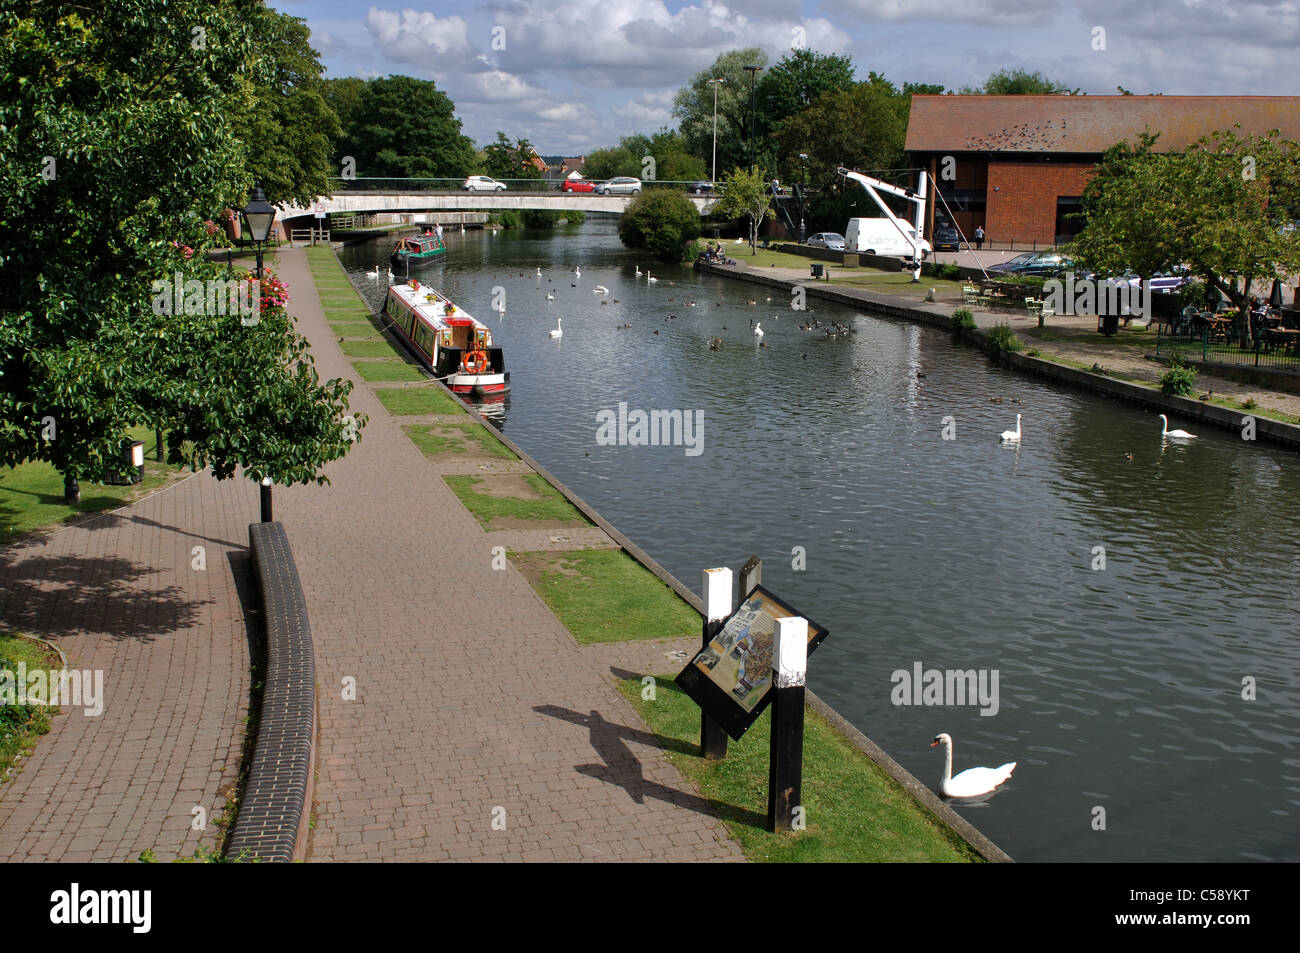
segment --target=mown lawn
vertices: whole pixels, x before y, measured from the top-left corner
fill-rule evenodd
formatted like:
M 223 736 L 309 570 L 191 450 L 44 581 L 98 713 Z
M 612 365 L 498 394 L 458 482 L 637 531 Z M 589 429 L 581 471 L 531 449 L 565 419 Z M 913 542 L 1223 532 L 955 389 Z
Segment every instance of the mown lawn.
M 445 481 L 473 516 L 490 531 L 494 520 L 501 518 L 531 521 L 560 521 L 586 524 L 587 520 L 580 511 L 538 474 L 520 474 L 514 476 L 532 491 L 529 498 L 491 495 L 477 490 L 486 478 L 467 476 L 446 476 Z
M 464 409 L 442 390 L 430 387 L 380 390 L 375 393 L 391 415 L 464 414 Z

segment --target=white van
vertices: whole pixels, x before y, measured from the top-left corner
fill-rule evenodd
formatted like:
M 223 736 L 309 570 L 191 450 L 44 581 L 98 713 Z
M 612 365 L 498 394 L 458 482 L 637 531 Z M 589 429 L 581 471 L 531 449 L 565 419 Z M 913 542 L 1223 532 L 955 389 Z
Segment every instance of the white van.
M 914 249 L 894 223 L 885 217 L 871 218 L 853 218 L 849 220 L 845 235 L 846 251 L 853 253 L 863 253 L 891 257 L 900 257 L 911 260 Z M 931 250 L 930 244 L 923 239 L 918 239 L 923 259 Z M 910 236 L 916 236 L 915 228 L 907 222 L 899 222 Z

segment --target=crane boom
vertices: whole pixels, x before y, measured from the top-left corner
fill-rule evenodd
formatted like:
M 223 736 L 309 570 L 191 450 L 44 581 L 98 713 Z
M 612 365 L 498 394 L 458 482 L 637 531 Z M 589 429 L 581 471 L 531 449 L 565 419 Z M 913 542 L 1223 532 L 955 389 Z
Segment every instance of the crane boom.
M 914 191 L 841 167 L 837 169 L 837 174 L 860 184 L 913 250 L 913 259 L 918 270 L 920 261 L 930 249 L 920 238 L 926 204 L 927 173 L 922 169 L 919 174 L 918 189 Z M 914 206 L 912 230 L 905 228 L 902 222 L 880 197 L 881 191 L 904 199 Z

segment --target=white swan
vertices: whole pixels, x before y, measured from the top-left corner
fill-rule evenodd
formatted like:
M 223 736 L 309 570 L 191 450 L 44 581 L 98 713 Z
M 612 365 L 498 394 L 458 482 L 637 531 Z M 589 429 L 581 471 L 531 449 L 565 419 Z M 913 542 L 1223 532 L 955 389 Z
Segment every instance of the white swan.
M 1003 431 L 1000 435 L 1000 442 L 1019 442 L 1021 439 L 1021 415 L 1017 413 L 1017 423 L 1015 431 Z
M 754 327 L 754 336 L 759 337 L 763 337 L 765 333 L 761 327 L 761 323 L 756 323 Z
M 581 273 L 580 266 L 575 266 L 574 273 L 576 277 L 581 277 Z
M 555 300 L 555 296 L 551 293 L 547 293 L 546 298 L 546 300 L 551 301 Z
M 608 289 L 602 285 L 598 285 L 593 289 L 593 293 L 600 294 L 609 294 Z
M 537 267 L 536 272 L 536 277 L 539 279 L 543 277 L 540 267 Z
M 1178 439 L 1193 439 L 1198 436 L 1180 429 L 1172 430 L 1168 430 L 1168 420 L 1166 414 L 1160 414 L 1159 418 L 1162 422 L 1162 437 L 1166 437 Z
M 647 278 L 647 281 L 652 283 L 657 282 L 658 279 L 652 277 L 649 271 L 647 270 L 646 274 Z
M 375 270 L 366 272 L 367 277 L 378 279 L 380 272 L 378 265 L 376 265 Z
M 962 798 L 979 796 L 990 792 L 1009 779 L 1018 762 L 1007 763 L 997 768 L 977 767 L 968 769 L 953 777 L 952 772 L 952 739 L 946 732 L 936 736 L 930 747 L 944 744 L 946 751 L 946 761 L 944 773 L 940 785 L 941 793 L 948 797 Z
M 562 319 L 557 316 L 557 328 L 550 331 L 549 334 L 550 338 L 557 339 L 562 337 L 562 329 L 561 325 Z
M 637 278 L 641 277 L 643 273 L 641 271 L 638 263 L 635 267 L 635 275 Z

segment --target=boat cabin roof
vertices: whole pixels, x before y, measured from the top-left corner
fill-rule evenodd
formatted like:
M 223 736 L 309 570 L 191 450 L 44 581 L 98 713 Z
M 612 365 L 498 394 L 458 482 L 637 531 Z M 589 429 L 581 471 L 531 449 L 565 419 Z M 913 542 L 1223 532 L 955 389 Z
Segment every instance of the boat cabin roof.
M 470 326 L 488 331 L 487 327 L 428 285 L 420 284 L 417 290 L 409 283 L 391 285 L 389 291 L 414 310 L 425 320 L 437 329 Z M 452 304 L 452 311 L 448 313 L 447 304 Z

